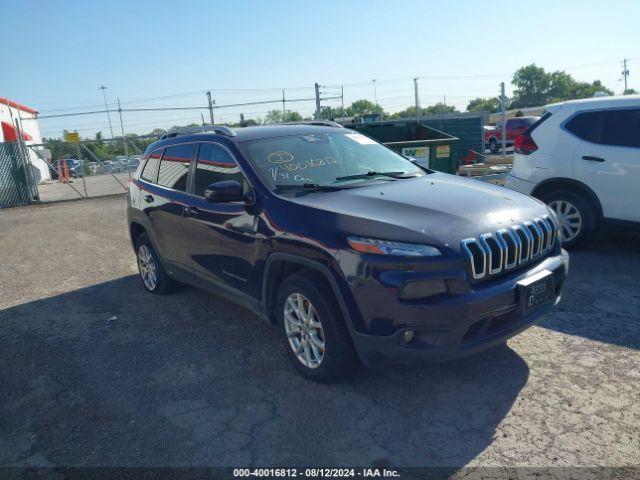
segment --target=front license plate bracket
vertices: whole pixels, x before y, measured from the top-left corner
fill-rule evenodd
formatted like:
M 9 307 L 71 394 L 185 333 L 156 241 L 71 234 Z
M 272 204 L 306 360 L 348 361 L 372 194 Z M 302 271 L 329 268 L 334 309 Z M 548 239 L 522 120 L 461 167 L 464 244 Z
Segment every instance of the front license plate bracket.
M 522 313 L 527 314 L 541 306 L 555 299 L 555 285 L 553 273 L 546 269 L 518 282 L 519 307 Z

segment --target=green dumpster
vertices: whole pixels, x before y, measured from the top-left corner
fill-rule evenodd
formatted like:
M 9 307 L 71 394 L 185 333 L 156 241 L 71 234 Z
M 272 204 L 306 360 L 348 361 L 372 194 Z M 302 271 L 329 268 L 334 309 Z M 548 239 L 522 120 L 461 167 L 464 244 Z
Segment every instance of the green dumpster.
M 458 138 L 423 124 L 415 120 L 399 120 L 371 123 L 350 125 L 346 127 L 371 137 L 405 156 L 415 158 L 417 163 L 432 169 L 447 173 L 453 173 L 457 171 L 455 148 Z

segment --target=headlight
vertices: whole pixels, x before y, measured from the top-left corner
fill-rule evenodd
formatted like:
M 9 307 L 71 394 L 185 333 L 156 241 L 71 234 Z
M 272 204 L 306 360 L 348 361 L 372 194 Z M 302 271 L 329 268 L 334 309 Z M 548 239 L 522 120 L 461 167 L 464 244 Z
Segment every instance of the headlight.
M 441 251 L 432 246 L 426 245 L 405 243 L 390 241 L 350 236 L 347 239 L 349 245 L 355 250 L 359 252 L 373 254 L 412 257 L 429 257 L 441 255 Z

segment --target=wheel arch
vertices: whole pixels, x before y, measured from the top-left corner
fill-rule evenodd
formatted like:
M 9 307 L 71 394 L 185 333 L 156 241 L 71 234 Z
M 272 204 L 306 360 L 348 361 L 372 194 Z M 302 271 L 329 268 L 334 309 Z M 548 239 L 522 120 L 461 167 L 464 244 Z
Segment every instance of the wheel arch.
M 570 191 L 583 194 L 594 206 L 596 210 L 597 219 L 600 220 L 604 217 L 601 203 L 595 192 L 587 185 L 577 180 L 568 178 L 558 177 L 545 180 L 536 185 L 530 195 L 539 199 L 546 193 L 555 190 L 559 190 Z
M 348 330 L 351 334 L 353 327 L 352 316 L 348 308 L 341 290 L 336 279 L 329 268 L 329 267 L 315 260 L 288 253 L 280 252 L 276 252 L 268 255 L 263 273 L 262 290 L 262 309 L 270 323 L 275 323 L 274 306 L 275 308 L 275 298 L 274 291 L 286 277 L 297 271 L 310 269 L 320 274 L 326 281 L 333 293 Z
M 137 241 L 140 236 L 144 233 L 148 233 L 146 229 L 143 225 L 136 221 L 132 221 L 129 226 L 130 236 L 132 244 L 134 249 L 136 248 Z

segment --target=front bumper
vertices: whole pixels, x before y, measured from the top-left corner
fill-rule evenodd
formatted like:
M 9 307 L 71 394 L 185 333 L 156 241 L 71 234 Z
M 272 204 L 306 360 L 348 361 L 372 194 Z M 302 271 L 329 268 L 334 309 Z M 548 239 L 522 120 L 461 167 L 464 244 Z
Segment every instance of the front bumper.
M 396 313 L 393 323 L 395 328 L 392 333 L 385 335 L 352 331 L 352 339 L 362 362 L 371 368 L 388 363 L 417 362 L 436 363 L 455 359 L 474 354 L 501 343 L 526 329 L 551 310 L 560 300 L 568 268 L 568 254 L 563 250 L 556 255 L 547 257 L 535 266 L 489 281 L 477 284 L 467 292 L 445 296 L 430 303 L 409 305 L 396 303 L 393 307 Z M 525 315 L 519 307 L 517 283 L 546 269 L 554 274 L 555 298 Z M 412 341 L 407 342 L 404 335 L 409 330 L 414 332 Z

